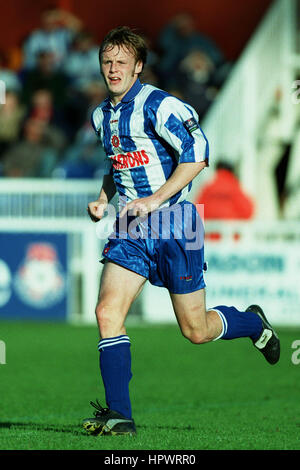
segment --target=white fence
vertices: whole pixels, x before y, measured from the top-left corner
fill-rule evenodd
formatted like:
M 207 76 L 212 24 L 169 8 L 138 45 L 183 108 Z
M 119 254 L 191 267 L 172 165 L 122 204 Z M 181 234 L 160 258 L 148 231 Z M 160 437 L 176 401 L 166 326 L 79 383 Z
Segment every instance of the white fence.
M 0 224 L 2 218 L 20 219 L 21 218 L 59 219 L 66 218 L 86 219 L 86 209 L 88 202 L 94 200 L 98 197 L 101 185 L 101 181 L 92 180 L 76 180 L 30 179 L 6 178 L 1 180 L 0 191 Z
M 252 303 L 259 303 L 265 308 L 274 324 L 285 325 L 300 325 L 300 314 L 299 310 L 300 300 L 300 222 L 289 222 L 284 221 L 240 223 L 216 222 L 209 221 L 205 225 L 206 234 L 205 251 L 208 268 L 205 278 L 207 285 L 207 305 L 211 307 L 221 304 L 235 305 L 242 310 Z M 97 224 L 92 223 L 86 214 L 84 205 L 83 217 L 47 217 L 47 212 L 41 217 L 0 217 L 0 233 L 8 234 L 15 233 L 25 234 L 62 233 L 68 236 L 68 301 L 68 320 L 72 322 L 95 323 L 94 311 L 96 302 L 102 265 L 99 261 L 105 240 L 98 235 L 107 231 L 107 226 L 113 222 L 105 218 Z M 138 300 L 135 310 L 143 320 L 151 322 L 175 322 L 172 306 L 166 289 L 158 288 L 147 283 Z M 44 190 L 49 183 L 45 182 Z

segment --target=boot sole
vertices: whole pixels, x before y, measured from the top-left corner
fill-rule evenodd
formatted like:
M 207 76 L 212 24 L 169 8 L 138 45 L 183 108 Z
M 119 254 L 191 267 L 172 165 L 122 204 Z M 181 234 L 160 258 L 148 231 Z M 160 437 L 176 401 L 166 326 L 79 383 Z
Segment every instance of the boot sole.
M 115 431 L 111 430 L 109 431 L 105 431 L 105 425 L 98 424 L 92 421 L 87 420 L 83 423 L 83 427 L 85 430 L 89 435 L 102 435 L 111 436 L 124 435 L 135 436 L 137 432 L 131 431 Z

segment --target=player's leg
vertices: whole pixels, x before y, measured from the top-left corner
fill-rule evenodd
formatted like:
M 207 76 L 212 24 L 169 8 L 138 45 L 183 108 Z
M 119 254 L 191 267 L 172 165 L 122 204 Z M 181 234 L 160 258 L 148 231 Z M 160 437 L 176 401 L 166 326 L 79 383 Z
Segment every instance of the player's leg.
M 216 338 L 219 337 L 222 332 L 223 326 L 222 320 L 216 311 L 213 310 L 206 312 L 205 292 L 205 288 L 186 294 L 170 294 L 171 299 L 175 314 L 183 336 L 185 337 L 195 344 L 199 344 L 211 341 Z
M 183 335 L 193 342 L 199 344 L 211 341 L 219 338 L 230 339 L 247 336 L 255 340 L 259 337 L 262 331 L 262 321 L 260 317 L 254 313 L 250 312 L 240 312 L 234 307 L 219 306 L 208 310 L 206 309 L 205 294 L 205 288 L 200 290 L 185 294 L 170 294 L 176 316 Z
M 132 377 L 131 364 L 130 339 L 126 333 L 124 324 L 130 306 L 141 290 L 147 278 L 111 262 L 106 262 L 102 274 L 98 300 L 96 308 L 96 314 L 100 335 L 98 347 L 100 354 L 100 369 L 105 391 L 105 396 L 108 409 L 103 409 L 99 403 L 92 403 L 97 410 L 95 418 L 89 418 L 84 421 L 83 426 L 89 433 L 98 434 L 103 432 L 113 434 L 135 434 L 135 429 L 131 413 L 131 405 L 129 391 L 129 383 Z
M 106 262 L 103 271 L 101 279 L 98 302 L 96 308 L 96 314 L 100 335 L 100 339 L 98 347 L 100 354 L 100 368 L 105 390 L 107 407 L 120 413 L 126 417 L 131 419 L 131 407 L 129 395 L 129 382 L 131 378 L 131 364 L 130 341 L 124 325 L 125 320 L 130 307 L 146 280 L 144 277 L 117 264 L 110 262 Z
M 139 294 L 146 280 L 143 276 L 112 262 L 106 261 L 103 270 L 101 278 L 99 293 L 96 309 L 96 315 L 100 336 L 103 339 L 126 334 L 124 323 L 131 304 Z
M 183 207 L 184 225 L 176 227 L 178 232 L 182 236 L 164 241 L 160 241 L 160 254 L 158 266 L 160 276 L 171 294 L 171 298 L 176 316 L 183 334 L 195 343 L 199 344 L 218 339 L 231 339 L 245 337 L 249 337 L 257 348 L 261 351 L 269 362 L 274 365 L 279 359 L 280 347 L 278 338 L 274 330 L 268 322 L 261 308 L 257 306 L 251 306 L 245 311 L 240 311 L 233 306 L 220 305 L 207 310 L 205 303 L 205 286 L 202 267 L 204 267 L 204 255 L 202 223 L 194 206 L 187 202 Z M 174 226 L 181 219 L 174 216 Z M 194 240 L 192 244 L 187 241 L 192 240 L 194 235 Z M 189 230 L 182 230 L 182 226 Z
M 260 350 L 270 364 L 274 364 L 278 362 L 280 354 L 280 343 L 276 333 L 266 318 L 261 308 L 257 305 L 253 305 L 247 308 L 245 312 L 240 311 L 234 307 L 221 305 L 208 310 L 206 309 L 205 300 L 205 290 L 201 289 L 195 292 L 184 294 L 170 294 L 175 313 L 182 332 L 184 336 L 194 343 L 199 344 L 205 343 L 217 339 L 224 339 L 228 340 L 236 338 L 249 337 L 252 341 L 256 348 Z

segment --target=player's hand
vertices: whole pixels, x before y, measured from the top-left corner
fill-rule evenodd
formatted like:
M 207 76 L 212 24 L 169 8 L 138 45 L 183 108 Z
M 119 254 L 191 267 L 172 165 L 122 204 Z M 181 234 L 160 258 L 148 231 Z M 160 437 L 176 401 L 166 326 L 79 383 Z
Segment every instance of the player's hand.
M 87 211 L 92 221 L 97 222 L 104 216 L 105 210 L 107 206 L 107 203 L 98 200 L 89 203 L 87 209 Z
M 143 217 L 145 216 L 159 207 L 159 203 L 154 200 L 151 196 L 143 198 L 137 199 L 136 199 L 130 202 L 124 207 L 120 213 L 120 217 L 123 217 L 127 212 L 129 216 L 134 216 Z

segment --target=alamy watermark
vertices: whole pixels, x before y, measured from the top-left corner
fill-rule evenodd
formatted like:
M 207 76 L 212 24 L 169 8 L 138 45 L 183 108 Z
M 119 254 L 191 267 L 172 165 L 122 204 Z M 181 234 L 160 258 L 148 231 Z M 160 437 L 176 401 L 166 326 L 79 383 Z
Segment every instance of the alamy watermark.
M 98 238 L 103 240 L 107 238 L 112 239 L 147 239 L 156 240 L 160 239 L 167 240 L 183 240 L 185 245 L 185 250 L 198 250 L 202 248 L 204 243 L 203 204 L 194 205 L 190 203 L 186 204 L 182 204 L 178 203 L 169 207 L 165 207 L 151 211 L 146 216 L 135 216 L 127 212 L 121 217 L 119 217 L 118 211 L 114 205 L 108 204 L 105 209 L 105 215 L 96 225 L 96 233 Z M 108 223 L 108 221 L 114 221 L 113 225 Z
M 0 104 L 5 104 L 6 100 L 6 86 L 4 81 L 2 80 L 0 80 Z
M 299 365 L 300 363 L 300 340 L 296 340 L 292 342 L 291 348 L 296 350 L 292 353 L 291 360 L 294 365 Z
M 0 365 L 2 364 L 6 364 L 6 345 L 4 341 L 0 340 Z

